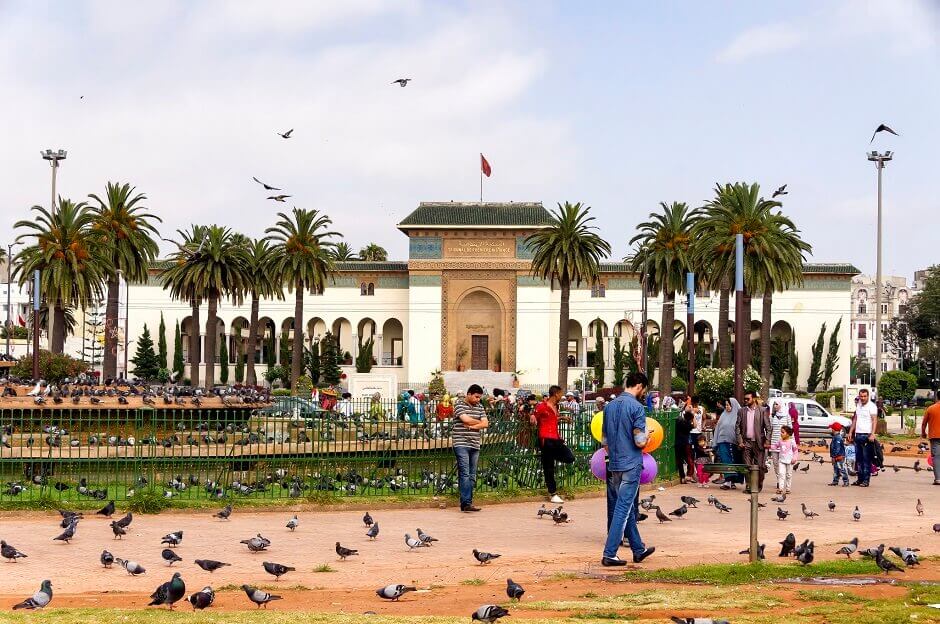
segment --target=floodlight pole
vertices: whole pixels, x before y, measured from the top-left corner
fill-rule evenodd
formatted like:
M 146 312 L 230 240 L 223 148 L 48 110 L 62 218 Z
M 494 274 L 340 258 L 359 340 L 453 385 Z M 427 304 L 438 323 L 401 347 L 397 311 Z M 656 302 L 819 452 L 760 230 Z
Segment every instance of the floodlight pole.
M 739 402 L 743 402 L 743 375 L 745 366 L 744 357 L 744 341 L 748 339 L 749 329 L 743 326 L 744 308 L 744 247 L 743 234 L 739 233 L 735 237 L 735 336 L 734 359 L 734 396 Z
M 687 307 L 687 325 L 688 363 L 688 393 L 690 397 L 694 394 L 695 386 L 695 369 L 696 361 L 694 322 L 695 294 L 695 274 L 689 271 L 686 275 Z
M 873 151 L 868 154 L 868 160 L 876 163 L 877 177 L 877 232 L 876 255 L 876 297 L 875 350 L 875 384 L 876 388 L 881 374 L 882 346 L 882 277 L 882 173 L 886 162 L 893 159 L 893 152 L 887 151 L 883 154 Z

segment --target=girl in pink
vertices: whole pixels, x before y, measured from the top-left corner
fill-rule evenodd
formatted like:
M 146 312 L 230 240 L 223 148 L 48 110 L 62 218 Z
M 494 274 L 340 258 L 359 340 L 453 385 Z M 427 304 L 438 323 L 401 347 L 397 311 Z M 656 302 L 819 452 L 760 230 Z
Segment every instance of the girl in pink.
M 798 447 L 796 442 L 793 437 L 793 427 L 785 425 L 781 429 L 781 434 L 780 439 L 771 445 L 771 450 L 779 453 L 778 468 L 777 474 L 778 482 L 777 494 L 785 493 L 789 494 L 791 490 L 793 470 L 793 464 L 796 462 L 798 454 Z
M 695 458 L 695 466 L 698 483 L 700 488 L 707 488 L 710 475 L 704 472 L 704 465 L 711 462 L 711 457 L 710 450 L 706 446 L 704 436 L 700 436 L 697 440 L 693 451 Z

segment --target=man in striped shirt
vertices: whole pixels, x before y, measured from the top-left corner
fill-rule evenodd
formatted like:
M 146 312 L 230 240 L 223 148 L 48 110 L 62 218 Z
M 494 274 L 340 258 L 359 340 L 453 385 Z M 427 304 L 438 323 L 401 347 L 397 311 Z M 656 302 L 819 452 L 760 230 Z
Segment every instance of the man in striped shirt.
M 454 410 L 454 424 L 452 430 L 453 449 L 456 457 L 461 512 L 475 512 L 480 510 L 472 501 L 477 472 L 477 467 L 481 443 L 481 432 L 488 427 L 488 420 L 481 402 L 483 391 L 479 385 L 473 384 L 468 388 L 465 398 L 457 401 Z

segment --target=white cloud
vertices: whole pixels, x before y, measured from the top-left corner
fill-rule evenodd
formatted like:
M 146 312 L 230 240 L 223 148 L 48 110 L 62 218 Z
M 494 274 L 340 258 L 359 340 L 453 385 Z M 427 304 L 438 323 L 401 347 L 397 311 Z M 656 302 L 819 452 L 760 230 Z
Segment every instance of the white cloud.
M 771 24 L 751 28 L 738 35 L 723 49 L 718 53 L 717 58 L 718 62 L 733 63 L 746 61 L 757 57 L 783 51 L 794 48 L 802 44 L 806 38 L 806 34 L 787 24 Z

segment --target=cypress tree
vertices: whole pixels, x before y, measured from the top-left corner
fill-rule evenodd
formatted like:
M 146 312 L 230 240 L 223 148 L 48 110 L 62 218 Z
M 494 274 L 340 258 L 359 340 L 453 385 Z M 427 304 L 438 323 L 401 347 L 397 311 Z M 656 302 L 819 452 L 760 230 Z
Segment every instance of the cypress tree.
M 834 372 L 839 366 L 839 349 L 840 345 L 839 334 L 841 327 L 841 316 L 830 335 L 827 354 L 824 366 L 824 370 L 822 382 L 825 389 L 829 389 Z
M 338 351 L 339 347 L 336 340 L 333 336 L 331 331 L 327 331 L 321 340 L 321 355 L 320 360 L 322 380 L 328 384 L 334 385 L 338 384 L 340 380 L 341 370 L 338 363 L 339 356 Z
M 821 372 L 822 360 L 822 354 L 824 347 L 826 323 L 823 323 L 817 340 L 811 350 L 812 356 L 810 372 L 807 381 L 807 392 L 814 393 L 822 380 Z
M 595 330 L 596 340 L 594 356 L 594 375 L 597 382 L 597 387 L 600 388 L 604 386 L 605 368 L 605 364 L 603 350 L 603 337 L 601 331 L 601 324 L 598 322 L 595 326 Z
M 158 338 L 158 350 L 159 366 L 161 369 L 168 368 L 169 364 L 168 355 L 168 347 L 166 337 L 166 328 L 163 314 L 161 311 Z
M 131 360 L 135 367 L 133 372 L 138 378 L 146 380 L 152 380 L 156 378 L 160 368 L 157 354 L 155 353 L 152 339 L 146 323 L 143 328 L 143 332 L 137 342 L 137 347 L 135 356 Z
M 228 383 L 229 375 L 229 356 L 227 344 L 227 340 L 223 339 L 221 342 L 219 351 L 220 363 L 220 381 L 223 385 Z
M 243 342 L 240 337 L 236 342 L 236 361 L 234 374 L 236 383 L 241 383 L 244 381 L 245 359 L 243 352 Z
M 184 367 L 183 346 L 180 325 L 177 320 L 175 328 L 174 343 L 173 371 L 174 375 L 174 381 L 180 382 L 184 374 Z

